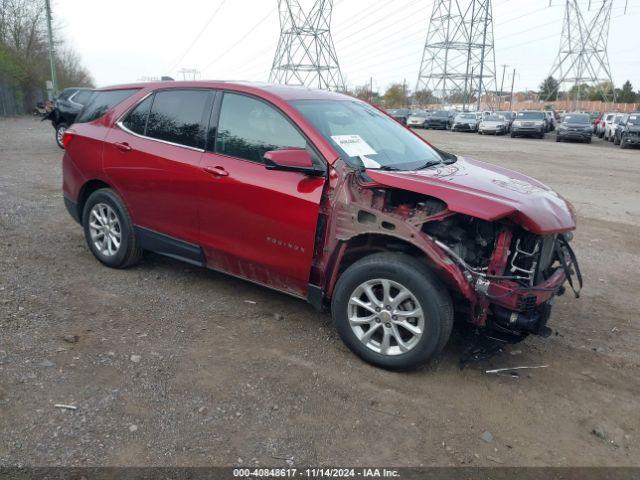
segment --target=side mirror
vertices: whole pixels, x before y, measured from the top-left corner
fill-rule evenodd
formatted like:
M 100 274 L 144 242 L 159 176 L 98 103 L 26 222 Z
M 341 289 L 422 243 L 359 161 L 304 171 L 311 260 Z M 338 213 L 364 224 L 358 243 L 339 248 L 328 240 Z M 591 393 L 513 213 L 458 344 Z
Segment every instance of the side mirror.
M 314 165 L 311 155 L 305 149 L 295 148 L 289 148 L 269 151 L 264 154 L 265 166 L 267 170 L 277 170 L 303 173 L 310 176 L 321 176 L 325 174 L 325 169 Z

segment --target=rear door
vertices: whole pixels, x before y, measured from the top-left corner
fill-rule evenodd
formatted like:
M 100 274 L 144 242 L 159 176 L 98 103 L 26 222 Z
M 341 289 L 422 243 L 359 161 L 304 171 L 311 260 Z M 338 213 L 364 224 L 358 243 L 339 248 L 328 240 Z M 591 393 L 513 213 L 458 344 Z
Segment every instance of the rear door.
M 104 162 L 104 170 L 113 184 L 124 198 L 136 226 L 145 228 L 147 234 L 159 233 L 197 244 L 199 231 L 197 212 L 198 190 L 202 177 L 200 163 L 205 143 L 205 131 L 209 120 L 213 96 L 213 91 L 204 89 L 168 89 L 154 92 L 143 100 L 112 128 L 106 139 Z
M 266 170 L 263 161 L 264 152 L 287 147 L 307 148 L 318 163 L 323 163 L 305 137 L 287 117 L 273 105 L 255 97 L 237 93 L 227 92 L 219 95 L 214 115 L 219 120 L 208 150 L 202 157 L 202 167 L 209 175 L 208 184 L 204 186 L 200 206 L 201 238 L 209 266 L 263 284 L 301 296 L 306 295 L 313 255 L 320 200 L 325 179 L 321 177 L 309 177 L 301 173 Z

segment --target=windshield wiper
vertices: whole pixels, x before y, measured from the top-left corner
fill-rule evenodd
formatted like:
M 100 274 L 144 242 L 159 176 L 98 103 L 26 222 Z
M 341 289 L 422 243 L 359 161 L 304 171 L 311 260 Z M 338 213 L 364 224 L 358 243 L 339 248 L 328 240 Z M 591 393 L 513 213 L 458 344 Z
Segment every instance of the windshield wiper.
M 396 167 L 388 165 L 386 165 L 378 167 L 379 170 L 388 171 L 400 171 L 400 169 Z
M 437 165 L 443 164 L 446 162 L 439 160 L 432 160 L 417 168 L 414 170 L 420 170 L 424 169 Z

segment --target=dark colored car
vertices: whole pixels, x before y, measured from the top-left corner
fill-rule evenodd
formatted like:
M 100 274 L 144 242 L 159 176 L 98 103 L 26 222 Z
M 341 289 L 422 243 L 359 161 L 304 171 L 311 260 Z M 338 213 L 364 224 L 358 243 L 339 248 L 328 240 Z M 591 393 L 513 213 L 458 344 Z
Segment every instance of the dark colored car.
M 531 136 L 543 139 L 547 128 L 547 114 L 542 111 L 522 111 L 517 113 L 516 118 L 513 123 L 511 129 L 511 136 L 512 138 L 520 136 Z
M 88 102 L 92 96 L 93 90 L 86 88 L 67 88 L 62 91 L 55 101 L 53 110 L 42 120 L 50 119 L 55 131 L 55 138 L 56 142 L 60 148 L 64 148 L 62 142 L 64 132 L 69 126 L 73 124 L 78 114 Z
M 590 115 L 583 113 L 567 113 L 558 127 L 556 133 L 556 141 L 561 142 L 567 140 L 576 140 L 588 143 L 592 141 L 593 128 Z
M 454 119 L 455 113 L 454 111 L 442 110 L 433 111 L 424 124 L 424 128 L 437 129 L 447 129 L 451 128 Z
M 460 131 L 477 132 L 479 127 L 479 114 L 474 112 L 464 112 L 456 115 L 454 118 L 451 129 L 455 132 Z
M 411 114 L 412 113 L 410 109 L 389 109 L 385 112 L 397 121 L 403 125 L 407 125 L 407 121 Z
M 614 144 L 619 145 L 624 149 L 630 146 L 640 146 L 640 112 L 634 112 L 629 114 L 625 114 L 619 124 L 615 132 Z
M 430 359 L 446 345 L 452 330 L 454 309 L 463 325 L 515 342 L 530 334 L 549 335 L 548 322 L 554 297 L 564 292 L 564 283 L 580 273 L 570 243 L 576 222 L 574 210 L 566 200 L 541 183 L 520 173 L 441 151 L 365 102 L 337 93 L 284 86 L 203 81 L 128 85 L 99 90 L 64 135 L 63 190 L 66 208 L 83 227 L 88 248 L 106 267 L 125 268 L 134 265 L 146 250 L 233 275 L 306 300 L 318 309 L 331 311 L 339 335 L 353 352 L 372 364 L 391 369 L 410 369 Z

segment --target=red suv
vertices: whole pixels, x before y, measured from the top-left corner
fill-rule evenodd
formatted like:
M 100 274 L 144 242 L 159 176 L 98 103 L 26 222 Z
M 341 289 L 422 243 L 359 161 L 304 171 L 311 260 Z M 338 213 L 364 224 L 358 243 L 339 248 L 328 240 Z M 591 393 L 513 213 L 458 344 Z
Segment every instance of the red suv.
M 330 309 L 339 334 L 352 351 L 368 362 L 390 369 L 411 369 L 436 355 L 448 341 L 455 316 L 475 330 L 492 331 L 490 335 L 519 340 L 530 334 L 548 334 L 547 322 L 554 295 L 564 293 L 564 282 L 580 275 L 570 241 L 576 218 L 570 203 L 542 184 L 518 173 L 439 150 L 367 103 L 340 94 L 295 87 L 218 82 L 174 82 L 122 86 L 98 90 L 64 137 L 64 194 L 67 210 L 83 227 L 89 248 L 98 260 L 109 267 L 124 268 L 135 264 L 147 250 L 220 271 L 308 300 L 317 309 Z

